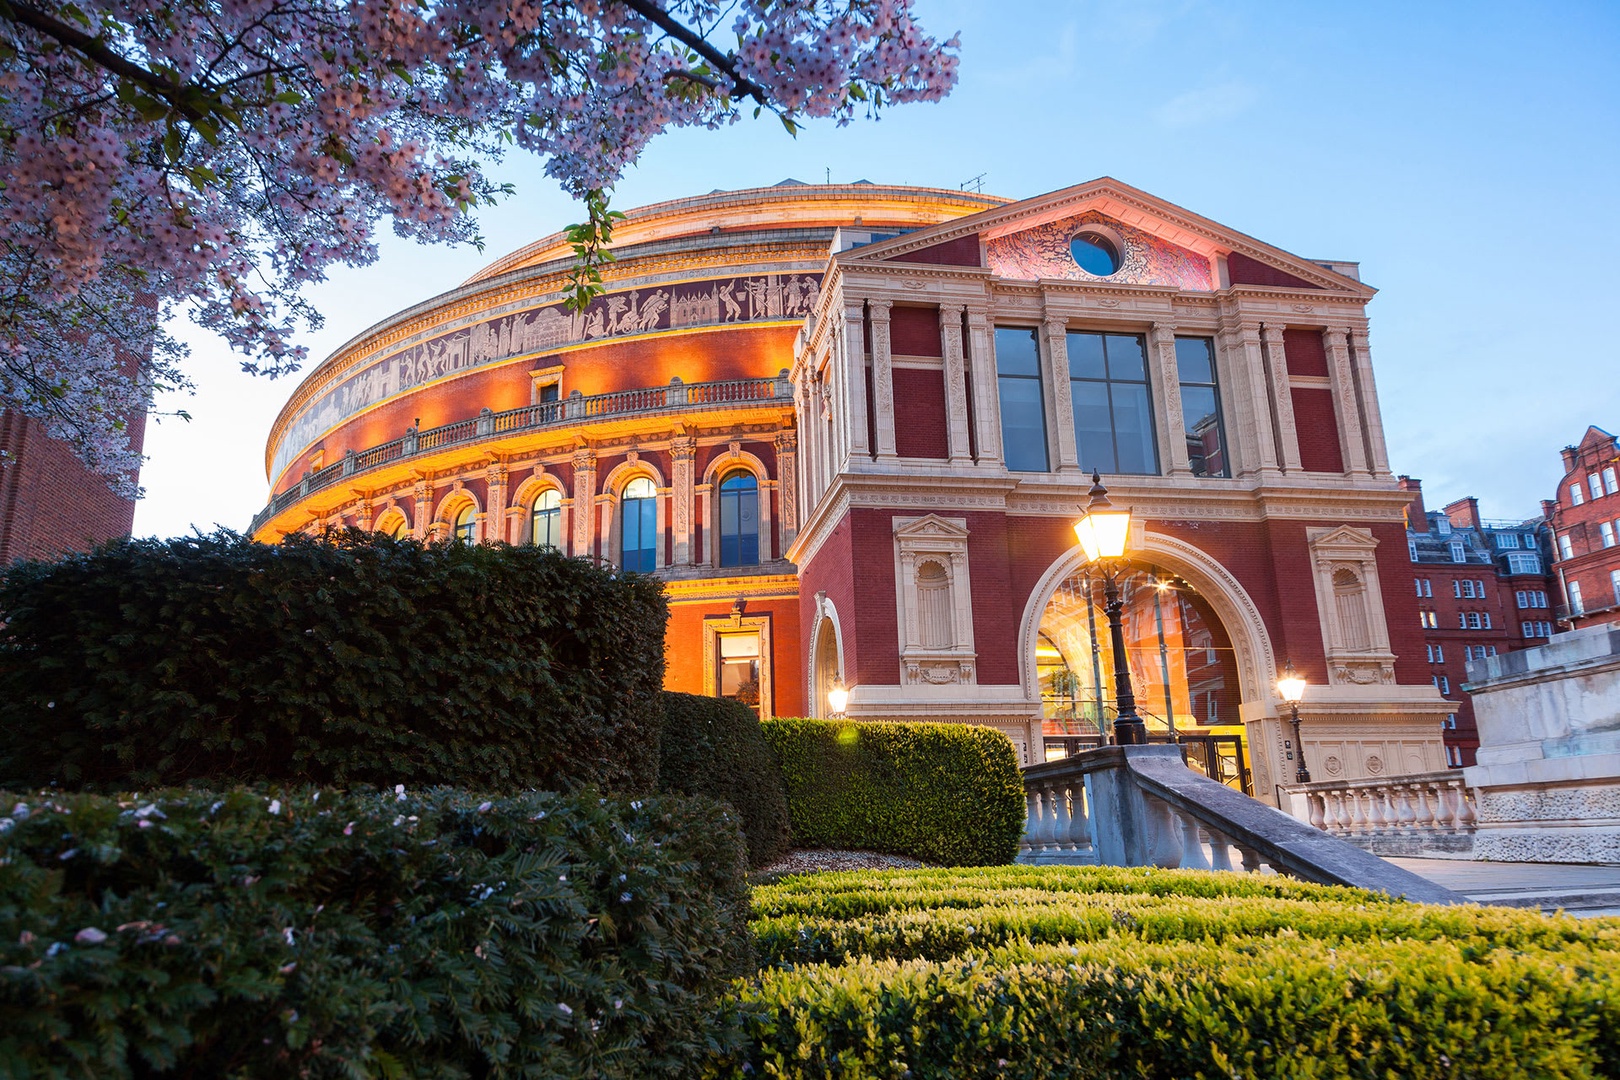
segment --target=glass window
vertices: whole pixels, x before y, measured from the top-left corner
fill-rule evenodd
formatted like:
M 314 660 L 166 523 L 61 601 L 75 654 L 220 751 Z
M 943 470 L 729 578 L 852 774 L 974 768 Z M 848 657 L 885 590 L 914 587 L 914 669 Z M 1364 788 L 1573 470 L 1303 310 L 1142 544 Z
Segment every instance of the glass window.
M 1532 553 L 1514 553 L 1507 556 L 1507 565 L 1509 574 L 1539 574 L 1541 570 L 1539 555 Z
M 535 546 L 546 547 L 560 550 L 562 545 L 561 526 L 561 494 L 556 488 L 547 488 L 535 501 L 532 512 L 532 542 Z
M 1230 477 L 1230 467 L 1226 457 L 1212 338 L 1176 337 L 1175 344 L 1185 434 L 1189 461 L 1194 476 Z
M 717 661 L 719 665 L 716 681 L 718 696 L 735 700 L 757 709 L 760 702 L 760 675 L 761 643 L 758 633 L 720 634 Z
M 1146 367 L 1146 353 L 1143 339 L 1137 335 L 1103 334 L 1071 331 L 1067 335 L 1071 393 L 1079 463 L 1083 471 L 1097 470 L 1103 473 L 1153 475 L 1159 472 Z
M 1577 506 L 1583 504 L 1584 500 L 1584 491 L 1579 481 L 1570 485 L 1569 492 L 1571 505 Z
M 1615 603 L 1620 606 L 1620 570 L 1615 570 L 1610 573 L 1611 582 Z
M 453 525 L 453 538 L 458 542 L 472 543 L 475 539 L 476 519 L 476 509 L 472 504 L 468 504 L 458 512 Z
M 1567 588 L 1570 612 L 1575 615 L 1580 615 L 1584 613 L 1584 609 L 1580 586 L 1579 582 L 1570 581 Z
M 1465 561 L 1465 554 L 1463 542 L 1458 541 L 1452 541 L 1449 546 L 1451 560 L 1455 563 L 1460 563 Z
M 1495 545 L 1498 549 L 1516 549 L 1520 547 L 1520 535 L 1516 533 L 1497 533 L 1494 535 Z
M 630 481 L 623 490 L 621 502 L 622 525 L 621 530 L 621 567 L 628 571 L 651 572 L 655 567 L 656 523 L 656 490 L 651 480 L 639 477 Z
M 1615 531 L 1612 523 L 1608 521 L 1601 521 L 1599 527 L 1602 547 L 1606 548 L 1613 547 L 1615 543 Z
M 1573 557 L 1571 537 L 1567 534 L 1563 534 L 1558 537 L 1558 545 L 1561 558 L 1567 560 Z
M 1620 482 L 1617 482 L 1616 471 L 1614 467 L 1605 467 L 1602 471 L 1602 477 L 1606 494 L 1613 494 L 1620 493 Z
M 1449 519 L 1443 516 L 1435 517 L 1435 527 L 1438 534 L 1442 536 L 1450 535 L 1452 527 Z
M 720 566 L 725 567 L 759 564 L 759 509 L 757 480 L 750 472 L 734 471 L 721 482 L 719 500 L 720 528 Z
M 1603 491 L 1598 473 L 1589 474 L 1588 481 L 1591 497 L 1594 500 L 1602 497 Z
M 1085 232 L 1075 237 L 1071 242 L 1071 253 L 1077 265 L 1090 274 L 1100 277 L 1106 277 L 1116 273 L 1121 264 L 1120 257 L 1113 243 L 1102 235 L 1092 232 Z
M 1049 467 L 1039 348 L 1036 331 L 1032 329 L 999 327 L 994 331 L 1004 459 L 1008 469 L 1014 471 L 1045 472 Z

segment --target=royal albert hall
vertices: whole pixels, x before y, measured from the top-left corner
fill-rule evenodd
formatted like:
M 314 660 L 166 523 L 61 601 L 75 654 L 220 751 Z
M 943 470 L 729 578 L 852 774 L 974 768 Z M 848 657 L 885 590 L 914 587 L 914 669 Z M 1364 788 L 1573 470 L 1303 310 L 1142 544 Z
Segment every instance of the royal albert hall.
M 1301 707 L 1304 754 L 1317 781 L 1442 770 L 1441 722 L 1452 709 L 1430 682 L 1405 542 L 1402 493 L 1388 467 L 1368 340 L 1366 307 L 1374 294 L 1353 263 L 1302 258 L 1106 177 L 1020 202 L 971 192 L 858 183 L 719 192 L 637 208 L 616 228 L 605 293 L 579 313 L 561 302 L 574 253 L 560 232 L 517 250 L 458 287 L 406 309 L 355 338 L 311 372 L 279 415 L 267 443 L 271 501 L 252 526 L 258 539 L 343 525 L 432 540 L 545 545 L 663 579 L 669 600 L 666 686 L 740 699 L 767 715 L 829 715 L 829 690 L 847 686 L 850 718 L 979 722 L 1004 730 L 1027 763 L 1097 744 L 1115 716 L 1115 661 L 1099 582 L 1073 532 L 1097 469 L 1113 502 L 1133 512 L 1122 586 L 1125 651 L 1140 710 L 1154 738 L 1183 741 L 1193 764 L 1270 802 L 1294 774 L 1297 746 L 1275 683 L 1288 662 L 1309 682 Z

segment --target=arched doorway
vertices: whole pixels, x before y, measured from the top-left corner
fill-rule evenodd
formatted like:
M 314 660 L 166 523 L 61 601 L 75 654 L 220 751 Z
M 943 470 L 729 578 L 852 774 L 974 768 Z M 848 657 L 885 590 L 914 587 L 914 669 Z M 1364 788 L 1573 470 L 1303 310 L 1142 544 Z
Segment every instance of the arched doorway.
M 817 718 L 827 718 L 830 714 L 828 695 L 836 681 L 841 678 L 842 666 L 836 612 L 829 601 L 821 598 L 819 604 L 819 614 L 813 634 L 810 658 L 810 679 L 811 707 L 808 713 Z
M 1130 561 L 1118 570 L 1126 654 L 1139 711 L 1154 741 L 1182 743 L 1193 766 L 1243 791 L 1251 787 L 1242 704 L 1262 700 L 1273 679 L 1270 642 L 1249 598 L 1235 579 L 1201 552 L 1176 539 L 1139 532 Z M 1024 622 L 1024 679 L 1030 699 L 1039 700 L 1048 759 L 1106 743 L 1116 714 L 1115 662 L 1100 580 L 1076 548 L 1054 563 L 1031 595 Z

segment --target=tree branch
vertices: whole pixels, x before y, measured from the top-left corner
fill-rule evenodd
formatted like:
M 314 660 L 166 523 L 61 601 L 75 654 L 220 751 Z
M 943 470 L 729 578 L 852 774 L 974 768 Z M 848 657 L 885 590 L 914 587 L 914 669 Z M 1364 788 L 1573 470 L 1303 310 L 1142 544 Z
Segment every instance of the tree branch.
M 78 51 L 104 69 L 142 85 L 167 102 L 181 115 L 194 122 L 205 118 L 205 114 L 186 102 L 180 94 L 183 87 L 166 80 L 115 52 L 100 39 L 58 20 L 39 10 L 21 3 L 0 3 L 0 18 L 23 25 Z
M 734 58 L 723 53 L 700 34 L 677 21 L 661 8 L 655 0 L 616 0 L 641 15 L 690 48 L 727 76 L 741 93 L 768 107 L 772 104 L 764 88 L 737 74 Z M 692 81 L 703 82 L 700 78 L 693 76 Z

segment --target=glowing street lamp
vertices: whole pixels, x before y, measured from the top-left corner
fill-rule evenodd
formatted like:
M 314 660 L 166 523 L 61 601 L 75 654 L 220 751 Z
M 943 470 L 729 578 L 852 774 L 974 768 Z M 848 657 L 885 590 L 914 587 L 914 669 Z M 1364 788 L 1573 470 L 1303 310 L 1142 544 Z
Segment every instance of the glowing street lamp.
M 1306 765 L 1300 731 L 1299 703 L 1303 696 L 1306 686 L 1306 680 L 1295 672 L 1291 662 L 1287 662 L 1282 677 L 1278 679 L 1277 688 L 1280 696 L 1290 706 L 1293 735 L 1297 763 L 1296 783 L 1311 783 L 1311 777 Z
M 1094 471 L 1090 499 L 1081 518 L 1073 527 L 1088 561 L 1097 565 L 1101 572 L 1115 662 L 1115 679 L 1118 714 L 1115 723 L 1115 743 L 1123 745 L 1142 745 L 1148 742 L 1145 724 L 1137 713 L 1124 641 L 1122 622 L 1122 603 L 1116 575 L 1117 562 L 1124 554 L 1129 533 L 1130 511 L 1112 506 L 1098 472 Z
M 831 719 L 844 719 L 849 697 L 849 691 L 845 686 L 841 678 L 836 676 L 828 693 L 828 703 L 831 708 Z

